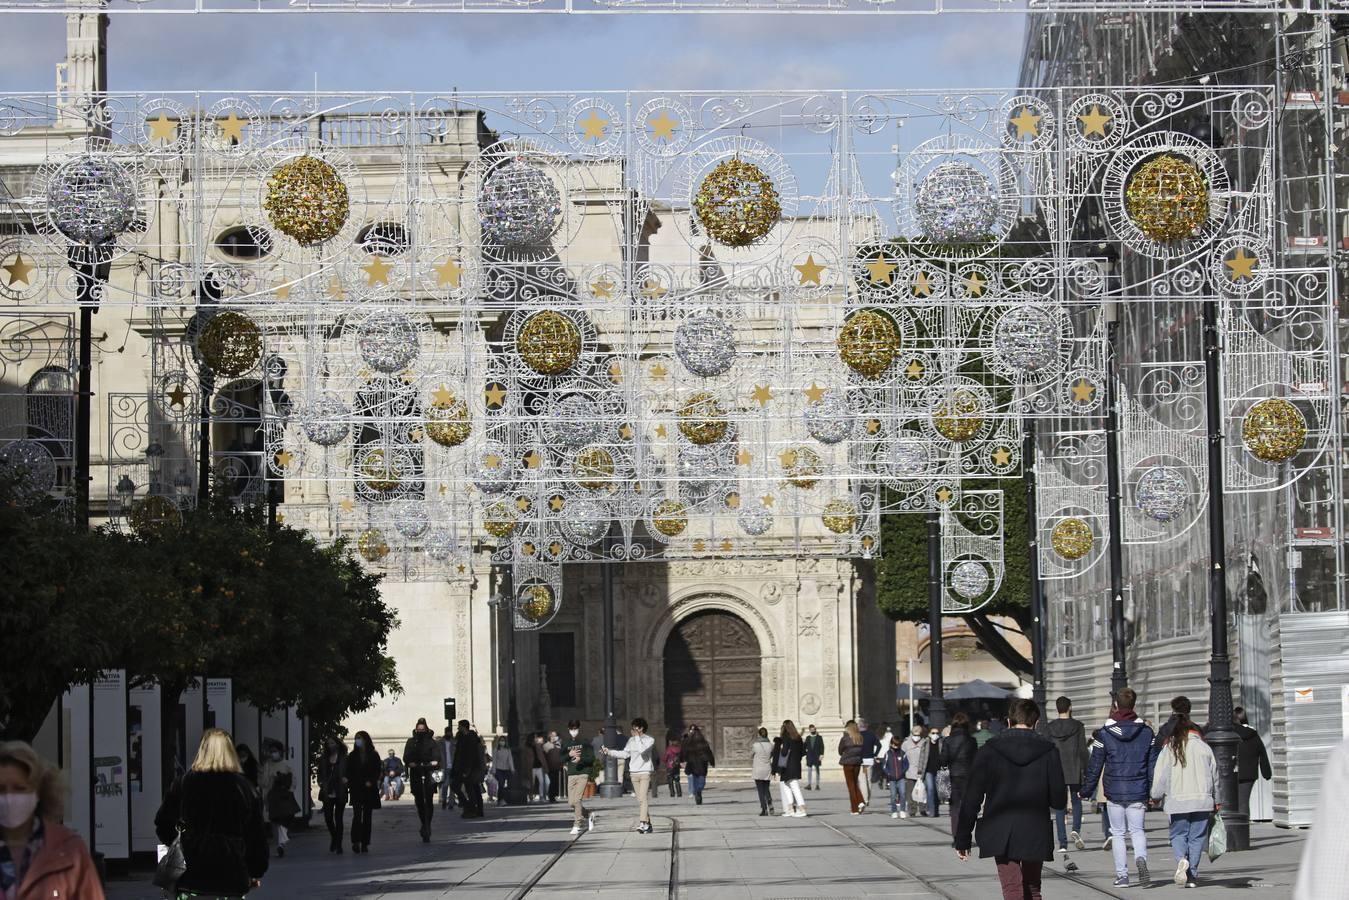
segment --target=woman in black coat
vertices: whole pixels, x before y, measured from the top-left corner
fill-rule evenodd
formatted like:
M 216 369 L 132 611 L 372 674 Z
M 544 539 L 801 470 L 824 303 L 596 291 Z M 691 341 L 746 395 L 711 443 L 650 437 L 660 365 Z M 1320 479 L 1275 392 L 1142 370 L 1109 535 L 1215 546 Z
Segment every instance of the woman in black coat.
M 690 791 L 697 805 L 702 805 L 702 793 L 706 784 L 706 779 L 709 768 L 715 766 L 715 758 L 711 747 L 698 726 L 694 725 L 689 730 L 682 743 L 680 759 L 688 776 Z
M 1004 896 L 1039 896 L 1043 862 L 1053 860 L 1054 840 L 1050 815 L 1052 809 L 1063 809 L 1068 801 L 1061 760 L 1056 745 L 1032 732 L 1040 713 L 1032 700 L 1015 700 L 1010 709 L 1011 725 L 978 751 L 960 808 L 954 844 L 958 858 L 968 860 L 975 823 L 981 858 L 994 857 Z
M 782 726 L 780 734 L 774 743 L 771 760 L 771 773 L 779 779 L 783 816 L 805 817 L 807 813 L 801 785 L 803 756 L 805 752 L 805 745 L 801 735 L 791 720 L 785 720 Z
M 941 743 L 940 757 L 942 766 L 948 769 L 951 785 L 949 809 L 953 837 L 957 826 L 959 810 L 968 781 L 978 746 L 971 734 L 969 717 L 963 712 L 958 712 L 952 717 L 950 734 Z
M 221 729 L 206 730 L 191 769 L 172 785 L 154 819 L 158 841 L 169 846 L 179 839 L 187 867 L 175 886 L 175 893 L 240 897 L 259 885 L 269 863 L 268 832 L 259 795 L 244 775 L 231 737 Z
M 325 742 L 324 750 L 318 762 L 317 773 L 317 782 L 323 806 L 324 820 L 330 835 L 330 853 L 342 854 L 345 809 L 348 802 L 348 784 L 346 774 L 346 761 L 348 751 L 344 743 L 335 736 L 330 736 Z
M 356 853 L 367 853 L 371 832 L 372 810 L 380 807 L 380 788 L 382 776 L 382 763 L 367 732 L 358 730 L 354 738 L 353 749 L 346 757 L 345 768 L 347 784 L 353 815 L 351 830 L 352 851 Z

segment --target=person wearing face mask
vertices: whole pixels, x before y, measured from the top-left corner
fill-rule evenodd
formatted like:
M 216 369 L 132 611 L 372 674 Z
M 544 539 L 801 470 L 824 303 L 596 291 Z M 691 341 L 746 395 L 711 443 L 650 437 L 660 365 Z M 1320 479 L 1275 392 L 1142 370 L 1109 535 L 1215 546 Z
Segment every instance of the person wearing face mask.
M 566 790 L 565 774 L 563 767 L 562 744 L 556 731 L 550 731 L 545 746 L 545 757 L 547 766 L 549 785 L 547 794 L 549 802 L 557 802 L 560 793 Z
M 453 780 L 448 774 L 453 771 L 454 751 L 454 735 L 453 730 L 448 724 L 444 730 L 442 738 L 437 739 L 437 749 L 441 770 L 445 775 L 440 783 L 440 800 L 442 810 L 447 810 L 453 807 L 456 801 L 462 804 L 462 800 L 454 789 Z
M 268 839 L 261 798 L 242 774 L 233 743 L 226 731 L 212 728 L 204 733 L 191 769 L 171 786 L 154 818 L 156 834 L 160 842 L 168 846 L 178 839 L 186 867 L 173 889 L 177 898 L 240 898 L 259 884 L 268 867 Z M 84 898 L 78 893 L 69 896 Z
M 380 807 L 380 794 L 381 762 L 368 733 L 359 730 L 354 736 L 353 749 L 346 759 L 345 770 L 352 812 L 351 839 L 353 853 L 368 853 L 371 832 L 372 810 Z
M 348 799 L 348 786 L 345 769 L 348 752 L 346 746 L 336 736 L 330 736 L 325 742 L 324 750 L 318 761 L 317 774 L 318 786 L 323 804 L 324 820 L 330 836 L 330 853 L 341 854 L 344 825 L 344 814 Z
M 929 742 L 925 736 L 925 728 L 919 724 L 911 728 L 911 735 L 901 743 L 901 748 L 907 759 L 903 788 L 903 803 L 899 811 L 901 819 L 908 818 L 909 814 L 918 815 L 919 811 L 913 801 L 914 786 L 918 780 L 923 778 L 926 770 L 929 752 Z
M 638 804 L 638 815 L 637 832 L 643 834 L 653 833 L 649 812 L 650 789 L 649 784 L 654 770 L 655 740 L 646 733 L 648 722 L 639 716 L 632 720 L 629 739 L 622 750 L 614 750 L 604 746 L 603 755 L 622 758 L 628 761 L 627 767 L 632 779 Z
M 815 726 L 811 723 L 808 727 L 804 742 L 805 761 L 807 772 L 807 783 L 804 790 L 820 790 L 820 778 L 822 761 L 825 750 L 825 744 L 822 735 L 818 734 Z
M 437 786 L 432 774 L 440 769 L 439 749 L 425 718 L 418 718 L 413 733 L 405 745 L 403 760 L 407 770 L 420 823 L 420 834 L 424 843 L 429 843 Z
M 595 756 L 591 743 L 581 737 L 579 720 L 570 720 L 567 736 L 559 741 L 561 757 L 565 760 L 566 794 L 574 814 L 571 836 L 580 835 L 583 822 L 588 830 L 593 830 L 595 815 L 584 808 L 583 797 L 592 772 Z
M 929 729 L 928 738 L 929 744 L 926 767 L 924 773 L 925 786 L 927 794 L 927 815 L 934 818 L 939 814 L 940 801 L 937 784 L 937 776 L 941 768 L 940 734 L 936 727 Z
M 278 857 L 284 857 L 289 838 L 289 825 L 300 810 L 293 794 L 293 771 L 290 765 L 284 758 L 282 745 L 273 739 L 264 743 L 266 756 L 260 775 L 259 791 L 264 800 L 266 819 L 270 822 Z
M 25 742 L 0 743 L 0 865 L 0 897 L 16 900 L 43 900 L 54 897 L 78 898 L 82 900 L 104 900 L 105 896 L 89 851 L 75 833 L 61 824 L 63 791 L 58 770 L 46 763 Z M 266 853 L 264 845 L 263 864 L 265 869 Z
M 890 794 L 890 818 L 901 818 L 901 802 L 908 803 L 903 799 L 905 778 L 908 765 L 907 756 L 901 748 L 901 742 L 899 738 L 892 735 L 888 743 L 882 760 L 882 774 L 888 785 Z M 906 808 L 902 817 L 907 819 Z
M 535 733 L 531 744 L 533 760 L 533 776 L 536 802 L 546 802 L 550 780 L 548 774 L 549 768 L 547 756 L 548 746 L 543 733 Z

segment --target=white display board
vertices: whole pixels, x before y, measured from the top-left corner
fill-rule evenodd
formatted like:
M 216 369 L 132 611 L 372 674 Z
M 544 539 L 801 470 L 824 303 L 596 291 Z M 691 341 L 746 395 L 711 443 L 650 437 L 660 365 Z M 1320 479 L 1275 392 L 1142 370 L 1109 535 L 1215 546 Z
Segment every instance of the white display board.
M 185 772 L 195 757 L 204 731 L 205 723 L 206 696 L 204 678 L 193 682 L 181 695 L 179 705 L 180 742 L 177 749 L 179 757 L 175 769 L 177 773 Z
M 144 687 L 131 689 L 128 693 L 128 727 L 129 749 L 128 783 L 130 794 L 131 818 L 131 848 L 133 853 L 155 851 L 158 843 L 154 830 L 154 818 L 163 793 L 161 758 L 161 728 L 160 689 L 157 684 Z
M 232 679 L 226 678 L 207 678 L 206 683 L 205 727 L 222 729 L 234 736 L 234 711 Z
M 92 693 L 88 685 L 71 686 L 62 699 L 62 745 L 61 758 L 65 763 L 68 791 L 64 823 L 82 837 L 91 850 L 99 849 L 93 839 L 93 795 L 92 774 L 90 765 L 93 755 L 91 701 Z
M 128 747 L 128 685 L 125 670 L 112 670 L 103 673 L 93 684 L 93 784 L 95 803 L 95 838 L 98 849 L 108 859 L 129 859 L 131 851 L 131 829 L 128 781 L 129 760 Z

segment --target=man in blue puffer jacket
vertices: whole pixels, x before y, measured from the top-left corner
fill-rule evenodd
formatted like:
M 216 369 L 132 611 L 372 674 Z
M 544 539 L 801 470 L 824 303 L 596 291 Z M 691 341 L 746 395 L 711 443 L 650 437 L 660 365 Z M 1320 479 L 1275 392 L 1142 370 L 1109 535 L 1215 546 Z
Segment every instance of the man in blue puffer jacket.
M 1135 712 L 1136 692 L 1126 687 L 1117 693 L 1111 718 L 1094 734 L 1096 745 L 1091 754 L 1081 791 L 1083 799 L 1093 797 L 1104 770 L 1104 788 L 1112 838 L 1112 846 L 1116 875 L 1114 887 L 1129 887 L 1128 863 L 1123 835 L 1127 832 L 1132 843 L 1140 883 L 1145 886 L 1149 883 L 1144 815 L 1150 794 L 1152 776 L 1158 754 L 1152 728 L 1140 720 Z

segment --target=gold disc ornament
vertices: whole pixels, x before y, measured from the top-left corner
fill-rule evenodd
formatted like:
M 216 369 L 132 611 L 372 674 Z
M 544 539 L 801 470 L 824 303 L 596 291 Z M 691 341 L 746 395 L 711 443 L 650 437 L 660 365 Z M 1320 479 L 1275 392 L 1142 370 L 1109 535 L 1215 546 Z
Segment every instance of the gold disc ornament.
M 676 537 L 684 532 L 688 524 L 685 505 L 681 502 L 673 499 L 664 499 L 657 504 L 652 514 L 652 521 L 654 526 L 659 533 L 668 538 Z
M 389 455 L 382 449 L 375 449 L 367 453 L 361 465 L 361 475 L 366 486 L 374 491 L 385 492 L 394 490 L 401 484 L 402 468 L 397 459 Z
M 248 316 L 232 311 L 223 311 L 217 313 L 208 320 L 197 338 L 196 346 L 203 362 L 213 373 L 230 377 L 238 377 L 248 372 L 257 364 L 262 354 L 262 337 L 258 327 Z
M 359 536 L 357 542 L 357 548 L 360 555 L 369 562 L 377 562 L 387 556 L 390 548 L 381 530 L 374 528 L 363 531 Z
M 524 586 L 520 593 L 517 609 L 521 617 L 532 624 L 538 624 L 548 619 L 556 609 L 556 596 L 551 587 L 545 584 L 534 583 Z
M 1306 420 L 1296 406 L 1283 398 L 1270 398 L 1258 402 L 1249 409 L 1242 420 L 1242 437 L 1244 445 L 1248 452 L 1259 460 L 1270 463 L 1281 463 L 1293 457 L 1304 447 L 1307 434 Z
M 828 530 L 836 534 L 846 534 L 852 532 L 856 526 L 858 514 L 856 505 L 848 498 L 834 498 L 827 503 L 822 513 L 822 522 Z
M 688 398 L 678 412 L 678 429 L 692 444 L 703 446 L 713 444 L 723 439 L 730 429 L 725 410 L 713 394 L 706 391 L 697 391 Z
M 985 422 L 981 414 L 983 405 L 979 396 L 975 391 L 965 388 L 956 388 L 933 410 L 933 425 L 937 432 L 953 443 L 959 444 L 968 441 L 979 433 Z
M 783 452 L 781 459 L 787 482 L 796 487 L 807 490 L 814 487 L 823 471 L 823 464 L 819 455 L 812 448 L 798 445 Z
M 426 412 L 426 434 L 436 444 L 446 447 L 460 446 L 472 433 L 472 426 L 469 412 L 464 401 L 451 392 L 445 391 L 443 395 L 431 403 Z
M 726 247 L 747 247 L 765 237 L 781 217 L 781 203 L 772 178 L 754 163 L 734 157 L 716 165 L 703 180 L 693 200 L 694 211 L 701 226 L 712 239 Z
M 350 212 L 348 189 L 337 171 L 330 163 L 309 154 L 286 161 L 276 168 L 268 178 L 263 206 L 273 226 L 303 246 L 313 246 L 335 237 L 346 223 Z
M 1076 560 L 1083 558 L 1091 551 L 1094 543 L 1094 536 L 1090 526 L 1082 519 L 1075 517 L 1066 517 L 1056 523 L 1051 532 L 1051 544 L 1056 553 L 1065 559 Z
M 1209 217 L 1211 196 L 1206 177 L 1198 165 L 1186 158 L 1167 153 L 1152 158 L 1142 164 L 1128 177 L 1125 187 L 1125 212 L 1138 229 L 1152 240 L 1163 243 L 1189 238 L 1201 229 Z
M 580 355 L 582 344 L 582 336 L 579 327 L 567 316 L 552 310 L 545 310 L 531 315 L 526 319 L 516 337 L 516 349 L 523 361 L 536 373 L 551 376 L 561 374 L 574 366 Z
M 875 379 L 884 373 L 893 363 L 900 350 L 901 342 L 897 326 L 889 316 L 869 310 L 861 310 L 848 317 L 840 329 L 836 342 L 841 360 L 851 369 L 867 379 Z
M 572 462 L 573 479 L 582 487 L 591 491 L 599 491 L 612 485 L 615 471 L 615 463 L 612 453 L 606 448 L 599 446 L 589 446 L 579 450 Z
M 499 501 L 488 506 L 484 513 L 484 529 L 491 535 L 497 538 L 502 539 L 509 537 L 516 530 L 517 520 L 515 511 L 509 503 L 504 501 Z

